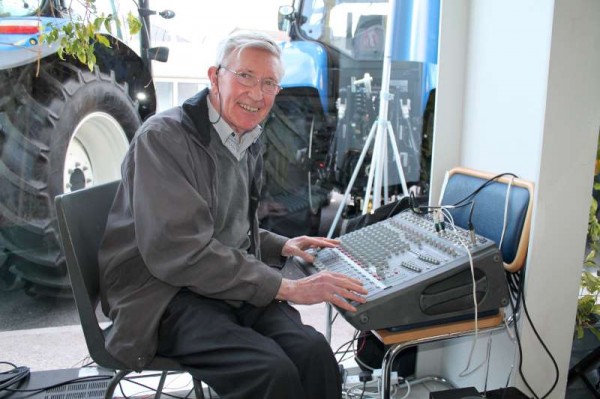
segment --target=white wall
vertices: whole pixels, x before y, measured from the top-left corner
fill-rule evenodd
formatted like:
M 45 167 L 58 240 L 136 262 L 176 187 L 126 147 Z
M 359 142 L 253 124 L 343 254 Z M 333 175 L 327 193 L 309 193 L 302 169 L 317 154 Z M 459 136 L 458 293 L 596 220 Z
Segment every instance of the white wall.
M 536 184 L 531 238 L 526 270 L 526 304 L 534 324 L 559 366 L 561 379 L 550 398 L 563 398 L 572 339 L 579 277 L 584 253 L 587 220 L 600 118 L 600 2 L 595 0 L 453 0 L 442 2 L 441 30 L 432 187 L 434 199 L 438 194 L 444 171 L 459 165 L 494 173 L 510 171 Z M 485 382 L 485 367 L 467 377 L 458 376 L 467 364 L 467 356 L 472 342 L 471 338 L 447 344 L 443 349 L 424 350 L 423 356 L 428 362 L 419 361 L 419 373 L 441 373 L 462 386 L 476 385 L 481 390 Z M 521 316 L 519 329 L 522 333 L 524 375 L 539 398 L 547 393 L 554 381 L 555 375 L 553 364 L 533 334 L 530 326 Z M 518 366 L 515 345 L 506 334 L 494 334 L 488 389 L 504 386 L 513 366 Z M 484 359 L 487 337 L 480 337 L 471 369 Z M 526 392 L 527 388 L 515 370 L 511 374 L 511 384 Z M 430 361 L 437 356 L 440 363 Z

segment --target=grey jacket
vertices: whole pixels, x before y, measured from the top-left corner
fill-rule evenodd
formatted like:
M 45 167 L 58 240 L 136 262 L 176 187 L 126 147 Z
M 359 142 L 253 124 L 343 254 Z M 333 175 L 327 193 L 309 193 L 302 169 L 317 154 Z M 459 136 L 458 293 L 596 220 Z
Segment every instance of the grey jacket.
M 275 265 L 282 266 L 281 250 L 287 238 L 259 229 L 256 211 L 261 184 L 262 164 L 261 145 L 257 141 L 248 150 L 250 192 L 251 254 L 225 246 L 213 238 L 213 220 L 217 207 L 217 186 L 215 154 L 209 149 L 210 133 L 206 89 L 179 106 L 161 113 L 147 120 L 136 134 L 122 165 L 122 178 L 108 220 L 99 255 L 102 308 L 114 323 L 107 337 L 107 348 L 112 355 L 129 367 L 140 371 L 156 353 L 158 324 L 165 308 L 180 288 L 185 287 L 203 296 L 225 300 L 234 306 L 245 302 L 262 307 L 273 300 L 280 286 L 282 277 Z

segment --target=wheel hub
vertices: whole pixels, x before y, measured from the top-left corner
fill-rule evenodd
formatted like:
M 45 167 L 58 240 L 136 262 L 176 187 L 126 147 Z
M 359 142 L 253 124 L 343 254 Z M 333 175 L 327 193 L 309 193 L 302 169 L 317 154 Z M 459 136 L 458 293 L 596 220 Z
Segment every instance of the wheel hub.
M 120 178 L 120 165 L 129 145 L 126 134 L 118 122 L 109 114 L 102 112 L 93 112 L 82 119 L 75 129 L 67 149 L 65 160 L 63 178 L 63 192 L 75 191 L 83 188 L 116 180 Z

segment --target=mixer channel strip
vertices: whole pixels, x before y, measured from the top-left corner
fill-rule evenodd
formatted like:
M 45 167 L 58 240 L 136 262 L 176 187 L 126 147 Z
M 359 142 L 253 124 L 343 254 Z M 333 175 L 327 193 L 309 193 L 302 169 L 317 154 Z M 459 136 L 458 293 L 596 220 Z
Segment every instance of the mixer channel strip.
M 327 270 L 333 272 L 339 272 L 359 280 L 363 283 L 364 288 L 368 290 L 368 297 L 386 288 L 386 285 L 380 281 L 377 277 L 371 274 L 363 268 L 353 266 L 356 263 L 345 253 L 342 247 L 339 248 L 329 248 L 321 250 L 313 265 L 318 269 L 316 270 Z

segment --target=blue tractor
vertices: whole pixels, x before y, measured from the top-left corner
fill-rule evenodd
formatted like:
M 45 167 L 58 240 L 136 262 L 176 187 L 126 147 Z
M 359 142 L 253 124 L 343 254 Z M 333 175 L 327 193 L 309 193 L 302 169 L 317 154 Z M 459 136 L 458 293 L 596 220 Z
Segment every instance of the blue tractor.
M 267 177 L 268 198 L 272 198 L 272 209 L 288 209 L 285 219 L 276 212 L 266 212 L 262 223 L 283 234 L 314 233 L 326 234 L 333 220 L 331 208 L 339 206 L 339 193 L 344 193 L 356 168 L 358 174 L 351 188 L 351 195 L 343 215 L 348 218 L 358 214 L 363 207 L 372 152 L 370 148 L 360 167 L 358 161 L 368 136 L 378 116 L 382 92 L 388 99 L 388 119 L 393 129 L 407 186 L 422 197 L 427 196 L 430 167 L 434 104 L 437 79 L 437 60 L 440 0 L 394 0 L 394 5 L 385 0 L 295 0 L 293 6 L 282 6 L 279 11 L 279 26 L 290 38 L 281 44 L 286 68 L 286 74 L 271 117 L 266 124 L 266 140 L 270 142 L 265 157 L 267 167 L 281 171 Z M 394 156 L 387 159 L 388 179 L 388 201 L 404 194 Z M 394 21 L 391 30 L 391 52 L 385 55 L 388 21 Z M 383 79 L 384 62 L 389 62 L 391 72 L 388 80 Z M 388 18 L 391 11 L 395 18 Z
M 114 180 L 120 177 L 120 163 L 136 130 L 143 120 L 156 111 L 156 97 L 149 60 L 165 61 L 168 53 L 166 48 L 150 48 L 148 17 L 156 12 L 149 9 L 146 1 L 130 2 L 142 24 L 142 36 L 132 48 L 123 41 L 125 28 L 114 25 L 113 34 L 104 33 L 111 46 L 95 46 L 96 64 L 92 70 L 72 57 L 60 58 L 57 53 L 58 46 L 40 42 L 40 34 L 49 32 L 51 26 L 60 27 L 88 11 L 83 3 L 60 0 L 0 0 L 0 289 L 24 288 L 31 295 L 70 296 L 71 292 L 63 256 L 59 244 L 54 207 L 54 197 L 59 194 Z M 93 3 L 96 13 L 118 13 L 115 1 L 97 1 Z M 172 12 L 162 12 L 161 16 L 172 17 Z

